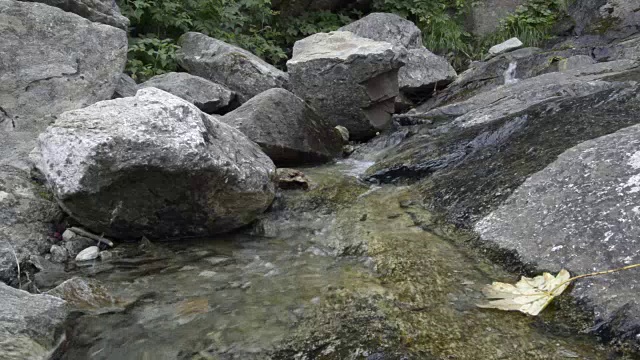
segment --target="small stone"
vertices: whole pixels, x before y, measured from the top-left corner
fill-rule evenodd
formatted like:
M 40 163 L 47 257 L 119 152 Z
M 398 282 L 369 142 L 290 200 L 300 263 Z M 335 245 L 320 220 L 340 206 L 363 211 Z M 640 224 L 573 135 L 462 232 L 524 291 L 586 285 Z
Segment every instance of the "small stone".
M 69 257 L 74 257 L 84 249 L 94 245 L 95 241 L 91 239 L 78 235 L 69 240 L 64 241 L 63 245 L 67 250 Z
M 366 221 L 368 217 L 368 213 L 367 215 L 366 213 L 362 215 L 360 219 L 360 221 Z
M 294 190 L 298 189 L 307 190 L 309 189 L 310 182 L 303 172 L 294 169 L 284 168 L 278 168 L 276 171 L 278 184 L 279 188 L 285 190 Z
M 344 144 L 347 144 L 349 140 L 349 132 L 347 128 L 343 126 L 339 125 L 335 126 L 336 131 L 339 133 L 342 138 Z
M 51 261 L 61 263 L 66 261 L 68 257 L 68 253 L 66 249 L 64 247 L 57 245 L 52 245 L 50 250 L 51 256 Z
M 203 277 L 210 278 L 214 277 L 217 273 L 215 271 L 205 270 L 201 272 L 197 275 Z
M 495 56 L 496 55 L 510 51 L 520 48 L 523 44 L 518 38 L 514 37 L 505 41 L 502 43 L 495 45 L 489 49 L 489 55 Z
M 110 251 L 103 251 L 101 252 L 100 253 L 100 257 L 102 261 L 104 261 L 109 260 L 113 258 L 113 253 Z
M 77 261 L 88 261 L 96 259 L 99 256 L 100 250 L 97 246 L 92 246 L 85 249 L 78 254 L 75 259 Z
M 72 239 L 76 236 L 76 233 L 68 229 L 67 229 L 63 232 L 62 237 L 64 241 L 68 241 Z

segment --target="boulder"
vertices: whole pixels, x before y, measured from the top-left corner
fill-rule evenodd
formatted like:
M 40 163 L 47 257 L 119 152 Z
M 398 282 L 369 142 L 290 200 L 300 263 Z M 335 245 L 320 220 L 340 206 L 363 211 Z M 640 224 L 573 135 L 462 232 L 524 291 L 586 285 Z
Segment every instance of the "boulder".
M 575 35 L 579 35 L 594 34 L 603 36 L 610 40 L 624 39 L 634 34 L 637 34 L 640 23 L 640 14 L 638 14 L 638 0 L 583 0 L 569 3 L 567 12 L 575 24 L 573 31 Z
M 394 108 L 395 98 L 398 94 L 398 70 L 404 63 L 402 59 L 404 53 L 388 43 L 375 41 L 357 36 L 349 32 L 339 31 L 328 33 L 319 33 L 294 43 L 293 58 L 286 63 L 289 72 L 294 93 L 309 103 L 318 111 L 319 115 L 338 125 L 344 126 L 348 129 L 352 139 L 359 140 L 367 139 L 389 126 Z
M 179 65 L 191 74 L 199 76 L 225 86 L 238 93 L 239 99 L 242 103 L 258 94 L 271 88 L 288 88 L 288 75 L 269 64 L 253 54 L 243 49 L 196 32 L 190 32 L 181 36 L 178 42 L 181 47 L 177 55 Z
M 523 46 L 523 43 L 517 38 L 513 37 L 499 44 L 492 46 L 489 50 L 489 56 L 494 56 L 503 53 L 511 51 L 519 48 Z
M 43 186 L 32 180 L 28 173 L 22 170 L 8 166 L 0 166 L 0 282 L 18 285 L 16 260 L 23 265 L 33 255 L 39 255 L 48 252 L 51 246 L 48 235 L 51 231 L 51 224 L 61 220 L 62 214 L 51 193 Z
M 118 98 L 133 96 L 135 96 L 138 89 L 138 84 L 128 75 L 124 73 L 119 75 L 119 79 L 112 97 L 113 99 Z
M 41 294 L 35 295 L 28 292 L 10 287 L 0 281 L 0 356 L 4 359 L 40 359 L 49 358 L 50 352 L 57 344 L 61 337 L 63 323 L 68 313 L 65 301 L 54 296 Z
M 92 21 L 109 25 L 122 29 L 126 31 L 129 25 L 129 19 L 121 14 L 118 6 L 114 0 L 24 0 L 26 1 L 42 3 L 59 8 L 65 11 L 73 13 Z
M 18 1 L 0 0 L 0 24 L 0 32 L 3 36 L 0 40 L 0 78 L 0 131 L 6 134 L 0 148 L 0 162 L 27 168 L 25 160 L 29 151 L 34 147 L 37 136 L 57 115 L 65 111 L 82 107 L 111 97 L 127 60 L 127 35 L 125 31 L 111 26 L 92 22 L 77 15 L 44 4 Z
M 387 13 L 372 13 L 360 19 L 338 29 L 338 31 L 348 31 L 362 37 L 377 41 L 388 42 L 395 46 L 400 46 L 409 49 L 418 49 L 423 48 L 422 41 L 422 32 L 414 23 L 395 14 Z
M 591 56 L 585 55 L 576 55 L 559 61 L 558 66 L 559 71 L 566 71 L 571 70 L 596 63 L 596 62 Z
M 179 73 L 174 72 L 165 74 L 158 75 L 139 85 L 139 88 L 154 87 L 168 92 L 194 104 L 200 109 L 208 114 L 219 113 L 225 113 L 237 106 L 236 103 L 236 94 L 224 86 L 218 84 L 198 76 L 191 75 L 187 73 Z
M 405 64 L 399 71 L 398 77 L 399 87 L 403 94 L 419 101 L 429 97 L 436 88 L 443 88 L 456 79 L 457 73 L 445 58 L 435 55 L 422 46 L 422 34 L 419 28 L 412 22 L 394 14 L 384 13 L 373 13 L 338 30 L 343 31 L 348 31 L 365 38 L 390 43 L 395 46 L 408 49 Z
M 225 115 L 220 120 L 238 129 L 250 139 L 258 144 L 267 155 L 279 166 L 319 162 L 325 162 L 340 154 L 342 146 L 342 140 L 339 134 L 330 122 L 318 116 L 314 110 L 301 99 L 285 89 L 270 89 L 256 96 L 232 112 Z
M 582 143 L 562 153 L 554 162 L 531 176 L 511 194 L 505 202 L 474 226 L 483 240 L 496 244 L 502 248 L 517 252 L 523 262 L 535 264 L 538 268 L 557 272 L 564 267 L 576 275 L 640 263 L 640 247 L 637 240 L 640 236 L 640 131 L 639 124 L 605 136 Z M 640 304 L 638 297 L 640 278 L 637 270 L 579 280 L 571 291 L 572 295 L 594 310 L 602 331 L 608 327 L 620 338 L 631 340 L 640 350 Z
M 166 92 L 153 88 L 140 89 L 136 96 L 101 102 L 85 108 L 65 113 L 39 137 L 39 146 L 42 156 L 39 166 L 64 210 L 81 224 L 97 233 L 103 233 L 119 238 L 134 239 L 146 236 L 153 239 L 214 234 L 229 231 L 249 223 L 269 206 L 274 197 L 274 179 L 275 167 L 270 159 L 242 133 L 202 112 L 194 105 Z
M 407 50 L 406 65 L 400 69 L 398 75 L 399 86 L 402 93 L 411 98 L 421 101 L 429 97 L 436 89 L 440 89 L 445 87 L 456 79 L 457 75 L 456 71 L 445 58 L 435 55 L 425 48 Z

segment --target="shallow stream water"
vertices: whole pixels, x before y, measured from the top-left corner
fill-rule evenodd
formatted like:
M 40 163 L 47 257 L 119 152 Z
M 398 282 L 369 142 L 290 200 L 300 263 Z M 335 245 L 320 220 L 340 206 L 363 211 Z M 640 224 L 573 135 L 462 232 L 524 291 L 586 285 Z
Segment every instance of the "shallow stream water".
M 595 337 L 576 334 L 587 322 L 566 297 L 536 319 L 520 314 L 481 309 L 474 305 L 481 300 L 480 287 L 492 281 L 514 281 L 518 278 L 487 260 L 480 251 L 468 245 L 469 235 L 439 224 L 421 206 L 411 187 L 372 186 L 359 183 L 354 176 L 353 163 L 304 170 L 316 185 L 310 192 L 292 191 L 284 195 L 284 206 L 262 219 L 263 236 L 240 234 L 211 239 L 166 243 L 126 244 L 117 246 L 112 259 L 68 268 L 66 273 L 57 275 L 61 281 L 74 275 L 97 280 L 123 303 L 120 309 L 79 313 L 68 323 L 67 342 L 59 357 L 63 359 L 471 359 L 608 359 L 625 358 L 598 342 Z

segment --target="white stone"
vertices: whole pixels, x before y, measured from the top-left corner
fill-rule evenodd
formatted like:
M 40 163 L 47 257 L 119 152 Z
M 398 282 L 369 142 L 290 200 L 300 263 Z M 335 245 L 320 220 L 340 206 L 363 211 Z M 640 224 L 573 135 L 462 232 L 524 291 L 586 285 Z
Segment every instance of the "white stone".
M 85 249 L 78 254 L 75 259 L 77 261 L 88 261 L 96 259 L 99 256 L 100 250 L 97 246 L 92 246 Z
M 62 237 L 64 241 L 68 241 L 76 237 L 76 233 L 68 229 L 67 229 L 63 232 Z
M 523 44 L 518 38 L 514 37 L 505 41 L 502 43 L 495 45 L 489 49 L 489 54 L 492 55 L 497 55 L 506 52 L 514 50 L 519 48 L 524 45 Z

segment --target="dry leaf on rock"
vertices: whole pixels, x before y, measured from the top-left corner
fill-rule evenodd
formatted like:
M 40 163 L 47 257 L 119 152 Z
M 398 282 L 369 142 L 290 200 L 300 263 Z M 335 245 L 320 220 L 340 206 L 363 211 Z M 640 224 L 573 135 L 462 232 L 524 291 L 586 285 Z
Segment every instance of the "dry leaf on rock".
M 558 296 L 569 286 L 570 273 L 563 268 L 555 277 L 549 273 L 544 273 L 543 275 L 532 278 L 522 277 L 520 281 L 514 285 L 506 283 L 494 282 L 490 285 L 483 287 L 483 293 L 487 297 L 488 302 L 476 305 L 482 308 L 492 308 L 511 311 L 518 311 L 535 316 L 539 314 L 554 298 Z

